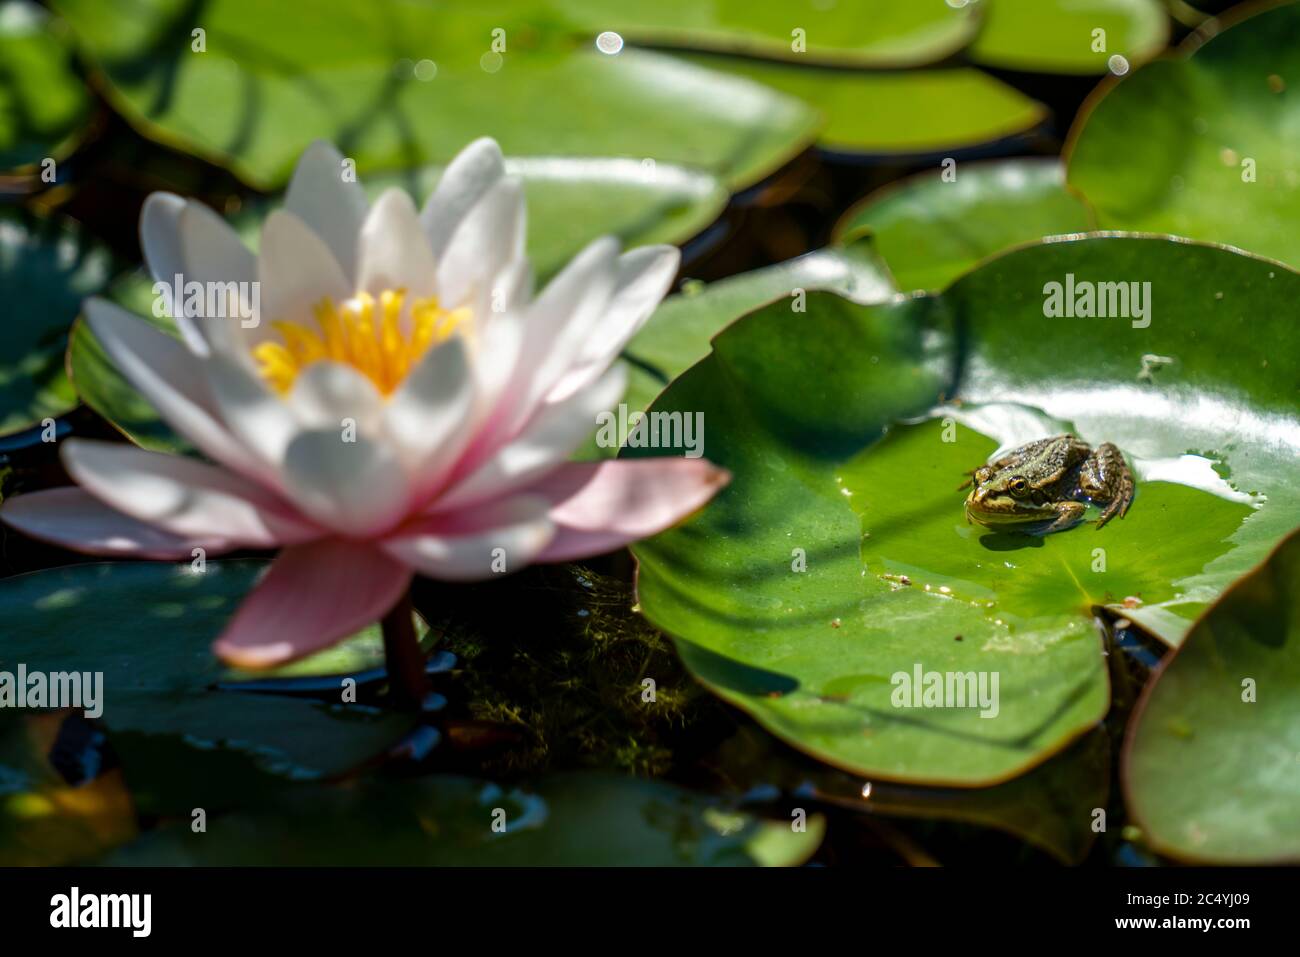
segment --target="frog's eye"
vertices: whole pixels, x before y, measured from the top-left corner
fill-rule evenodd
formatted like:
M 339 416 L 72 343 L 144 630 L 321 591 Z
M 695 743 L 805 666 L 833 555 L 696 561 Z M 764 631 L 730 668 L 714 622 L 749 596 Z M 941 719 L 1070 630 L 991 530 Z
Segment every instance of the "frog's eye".
M 1009 487 L 1013 493 L 1020 494 L 1024 493 L 1027 489 L 1027 483 L 1024 478 L 1017 477 L 1010 480 Z

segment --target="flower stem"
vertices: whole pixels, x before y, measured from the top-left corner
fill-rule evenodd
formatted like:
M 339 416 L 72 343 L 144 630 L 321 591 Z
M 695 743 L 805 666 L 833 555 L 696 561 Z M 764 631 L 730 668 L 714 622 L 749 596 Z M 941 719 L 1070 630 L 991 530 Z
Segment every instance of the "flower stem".
M 419 646 L 413 619 L 413 607 L 409 590 L 382 619 L 381 625 L 391 700 L 395 706 L 403 710 L 419 710 L 429 690 L 428 680 L 424 668 L 424 656 Z

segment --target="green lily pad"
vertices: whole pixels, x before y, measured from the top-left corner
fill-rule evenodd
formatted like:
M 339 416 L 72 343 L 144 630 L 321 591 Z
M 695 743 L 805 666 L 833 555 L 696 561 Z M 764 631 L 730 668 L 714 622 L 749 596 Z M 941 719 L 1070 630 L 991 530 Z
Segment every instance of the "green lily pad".
M 655 392 L 707 355 L 712 338 L 735 320 L 765 304 L 803 292 L 830 291 L 857 302 L 879 302 L 895 293 L 884 267 L 870 243 L 862 242 L 843 247 L 828 247 L 783 263 L 702 285 L 687 285 L 681 292 L 666 299 L 623 351 L 636 366 L 652 372 L 659 385 Z M 635 408 L 644 409 L 654 395 L 649 395 Z M 792 314 L 800 307 L 791 301 Z
M 715 338 L 711 355 L 673 383 L 650 410 L 702 414 L 708 427 L 704 455 L 731 470 L 734 480 L 694 521 L 637 545 L 640 606 L 651 621 L 676 637 L 684 662 L 701 680 L 784 740 L 824 761 L 869 777 L 961 786 L 996 784 L 1044 760 L 1090 728 L 1107 711 L 1108 686 L 1094 609 L 1105 606 L 1175 643 L 1202 607 L 1300 521 L 1295 455 L 1294 366 L 1278 359 L 1294 335 L 1282 304 L 1300 291 L 1300 277 L 1265 261 L 1219 249 L 1155 239 L 1097 237 L 1035 245 L 987 262 L 942 294 L 862 306 L 825 293 L 808 295 L 808 313 L 792 323 L 785 302 L 759 309 Z M 1052 536 L 991 535 L 966 524 L 958 484 L 999 445 L 1014 445 L 1067 427 L 1093 442 L 1114 441 L 1135 461 L 1140 493 L 1129 515 L 1100 531 L 1086 525 Z M 1145 329 L 1126 319 L 1069 319 L 1044 316 L 1044 285 L 1071 275 L 1082 281 L 1150 280 L 1153 311 Z M 922 671 L 1000 682 L 996 706 L 932 708 L 893 695 L 919 666 Z
M 546 777 L 535 787 L 506 790 L 497 785 L 462 777 L 440 776 L 403 781 L 368 781 L 347 789 L 318 789 L 256 814 L 213 817 L 206 833 L 194 834 L 188 827 L 160 830 L 111 856 L 111 865 L 317 865 L 350 864 L 485 866 L 722 866 L 801 863 L 819 846 L 825 822 L 809 819 L 807 830 L 795 832 L 790 823 L 766 822 L 730 808 L 722 802 L 660 782 L 593 773 Z
M 1216 864 L 1297 863 L 1300 859 L 1300 828 L 1295 799 L 1300 789 L 1300 691 L 1300 535 L 1292 534 L 1264 563 L 1235 583 L 1194 626 L 1183 645 L 1158 673 L 1130 721 L 1123 769 L 1128 807 L 1142 830 L 1144 841 L 1160 852 L 1186 861 Z
M 860 67 L 905 67 L 938 61 L 959 51 L 970 41 L 980 23 L 977 5 L 918 3 L 913 0 L 844 0 L 838 3 L 803 4 L 796 10 L 783 3 L 705 4 L 684 0 L 555 0 L 555 9 L 576 25 L 595 31 L 614 31 L 631 42 L 704 49 L 787 60 Z
M 66 29 L 40 6 L 27 0 L 6 0 L 0 4 L 0 170 L 32 165 L 64 153 L 70 140 L 79 132 L 92 111 L 92 102 L 83 82 L 73 69 L 71 48 L 65 42 Z
M 708 354 L 711 339 L 727 325 L 763 304 L 815 290 L 830 290 L 856 301 L 881 301 L 895 292 L 883 265 L 867 240 L 842 247 L 825 248 L 779 264 L 720 280 L 710 284 L 687 283 L 679 294 L 668 297 L 624 349 L 629 375 L 621 409 L 610 410 L 618 417 L 615 421 L 633 426 L 632 414 L 644 411 L 669 382 Z M 619 447 L 600 441 L 601 426 L 596 427 L 587 443 L 574 454 L 576 458 L 613 457 Z M 791 297 L 791 310 L 798 308 Z
M 1022 403 L 1042 410 L 1096 441 L 1112 441 L 1133 458 L 1144 480 L 1175 482 L 1212 491 L 1215 498 L 1255 508 L 1229 540 L 1232 547 L 1196 575 L 1179 583 L 1179 595 L 1166 601 L 1142 594 L 1140 606 L 1115 609 L 1168 642 L 1177 643 L 1200 612 L 1233 580 L 1259 562 L 1300 520 L 1300 478 L 1296 471 L 1295 337 L 1284 306 L 1300 291 L 1300 275 L 1274 263 L 1209 246 L 1150 238 L 1090 238 L 1069 242 L 1051 242 L 997 258 L 962 279 L 942 296 L 945 306 L 967 319 L 967 353 L 956 395 L 972 403 Z M 1048 318 L 1043 315 L 1044 285 L 1068 279 L 1097 282 L 1150 281 L 1149 327 L 1134 328 L 1145 319 Z M 997 436 L 1003 442 L 1019 438 L 1012 429 Z
M 1229 244 L 1293 264 L 1300 264 L 1300 243 L 1293 225 L 1300 214 L 1300 147 L 1295 89 L 1300 83 L 1300 6 L 1292 4 L 1264 10 L 1212 34 L 1195 33 L 1173 58 L 1159 60 L 1106 87 L 1076 122 L 1067 151 L 1069 183 L 1092 203 L 1102 227 L 1162 232 Z M 1116 175 L 1116 163 L 1122 163 L 1123 175 Z
M 1110 786 L 1110 738 L 1102 728 L 1092 732 L 1065 751 L 1026 774 L 1005 783 L 986 788 L 931 788 L 866 779 L 804 759 L 748 723 L 723 745 L 707 764 L 712 772 L 736 787 L 753 788 L 778 787 L 792 796 L 862 814 L 896 818 L 950 821 L 999 830 L 1027 841 L 1065 864 L 1080 864 L 1096 841 L 1096 810 L 1107 808 Z
M 977 146 L 1025 133 L 1045 120 L 1049 113 L 1041 104 L 986 73 L 967 67 L 877 72 L 822 69 L 707 55 L 690 55 L 691 62 L 751 79 L 808 102 L 826 118 L 816 142 L 822 150 L 849 155 L 922 155 Z
M 63 358 L 69 331 L 83 297 L 99 291 L 111 272 L 111 256 L 101 244 L 88 238 L 72 222 L 40 219 L 13 209 L 0 209 L 0 285 L 5 291 L 5 320 L 0 328 L 0 434 L 11 432 L 68 412 L 76 405 L 77 397 L 65 372 Z
M 631 49 L 609 57 L 576 36 L 543 6 L 519 5 L 505 11 L 462 0 L 442 4 L 438 11 L 408 0 L 321 0 L 306 19 L 292 8 L 250 0 L 212 0 L 198 19 L 166 0 L 58 0 L 55 6 L 70 24 L 81 50 L 103 73 L 113 105 L 143 134 L 228 167 L 247 183 L 266 190 L 285 184 L 301 151 L 315 138 L 330 139 L 365 172 L 447 162 L 472 138 L 491 134 L 509 155 L 626 157 L 687 164 L 711 172 L 735 189 L 759 180 L 803 149 L 815 131 L 816 116 L 795 99 L 660 55 Z
M 341 703 L 334 705 L 293 697 L 212 690 L 217 682 L 232 677 L 212 654 L 210 646 L 233 611 L 269 563 L 260 560 L 208 561 L 204 572 L 196 572 L 189 563 L 123 562 L 80 564 L 25 574 L 0 581 L 0 603 L 8 626 L 0 637 L 0 669 L 14 673 L 21 663 L 29 673 L 66 671 L 102 673 L 101 721 L 108 730 L 183 737 L 192 748 L 207 749 L 223 747 L 253 755 L 261 768 L 290 778 L 307 779 L 343 773 L 384 751 L 412 726 L 412 718 Z M 361 633 L 355 652 L 337 652 L 322 664 L 321 673 L 333 673 L 340 655 L 368 661 L 375 636 Z
M 990 0 L 981 29 L 968 53 L 978 63 L 998 68 L 1048 73 L 1098 74 L 1107 72 L 1110 57 L 1119 55 L 1132 65 L 1149 59 L 1163 49 L 1169 38 L 1169 18 L 1160 0 Z
M 66 368 L 77 397 L 137 445 L 155 451 L 183 454 L 194 453 L 193 447 L 161 419 L 157 412 L 120 372 L 83 318 L 77 317 L 69 334 L 66 355 Z M 105 292 L 106 297 L 131 311 L 167 334 L 180 338 L 175 322 L 168 316 L 153 316 L 152 280 L 142 270 L 123 275 L 114 281 Z
M 1092 226 L 1087 205 L 1065 188 L 1063 167 L 1056 159 L 1012 159 L 985 163 L 961 164 L 951 167 L 954 178 L 946 179 L 943 171 L 929 172 L 872 194 L 844 215 L 836 228 L 836 235 L 849 238 L 869 234 L 901 289 L 940 290 L 988 256 L 1012 246 L 1055 235 L 1085 231 Z

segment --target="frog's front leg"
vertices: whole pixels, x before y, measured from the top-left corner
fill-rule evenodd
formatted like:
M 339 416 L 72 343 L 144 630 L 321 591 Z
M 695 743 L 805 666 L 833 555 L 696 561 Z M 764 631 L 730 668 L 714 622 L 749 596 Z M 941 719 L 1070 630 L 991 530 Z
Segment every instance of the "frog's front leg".
M 1067 529 L 1081 521 L 1087 509 L 1086 505 L 1080 502 L 1072 501 L 1064 501 L 1051 504 L 1057 514 L 1056 518 L 1042 529 L 1042 534 L 1046 534 Z
M 1097 524 L 1098 530 L 1117 514 L 1122 517 L 1127 513 L 1134 496 L 1134 484 L 1131 472 L 1120 450 L 1112 443 L 1102 443 L 1083 464 L 1079 474 L 1079 489 L 1093 501 L 1105 507 Z

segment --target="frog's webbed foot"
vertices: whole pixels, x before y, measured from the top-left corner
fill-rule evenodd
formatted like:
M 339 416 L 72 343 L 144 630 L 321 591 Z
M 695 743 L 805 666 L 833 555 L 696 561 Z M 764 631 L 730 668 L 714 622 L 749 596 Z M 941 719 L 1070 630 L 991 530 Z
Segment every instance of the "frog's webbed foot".
M 1082 519 L 1088 508 L 1083 503 L 1072 501 L 1067 501 L 1054 504 L 1058 516 L 1041 530 L 1041 534 L 1046 534 L 1067 529 L 1075 525 Z
M 1131 472 L 1122 454 L 1116 446 L 1110 443 L 1104 443 L 1098 447 L 1084 464 L 1079 477 L 1079 487 L 1091 500 L 1105 506 L 1096 526 L 1101 529 L 1117 514 L 1122 518 L 1127 512 L 1134 498 L 1134 484 Z

